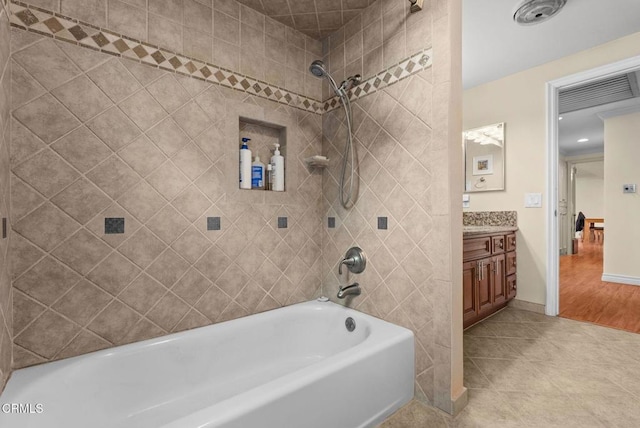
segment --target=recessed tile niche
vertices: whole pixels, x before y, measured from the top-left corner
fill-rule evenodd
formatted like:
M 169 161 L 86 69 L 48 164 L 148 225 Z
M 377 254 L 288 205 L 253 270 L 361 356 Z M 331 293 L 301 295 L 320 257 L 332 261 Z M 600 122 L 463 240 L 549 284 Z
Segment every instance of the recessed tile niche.
M 239 129 L 238 154 L 242 144 L 242 138 L 249 138 L 248 146 L 251 151 L 252 159 L 252 163 L 258 155 L 261 163 L 265 165 L 265 177 L 266 175 L 266 167 L 274 153 L 276 143 L 281 145 L 279 146 L 280 154 L 285 158 L 285 192 L 287 189 L 287 159 L 286 128 L 273 123 L 241 117 L 239 120 Z M 266 191 L 262 189 L 251 189 L 251 191 Z M 241 189 L 244 191 L 250 191 L 247 189 Z

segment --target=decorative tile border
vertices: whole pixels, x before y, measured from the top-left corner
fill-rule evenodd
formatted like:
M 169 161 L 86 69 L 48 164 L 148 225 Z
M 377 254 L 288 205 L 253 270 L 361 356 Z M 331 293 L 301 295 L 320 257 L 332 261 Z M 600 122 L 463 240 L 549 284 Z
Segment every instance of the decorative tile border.
M 145 64 L 224 86 L 314 113 L 322 113 L 323 106 L 321 102 L 250 77 L 143 42 L 77 20 L 63 15 L 22 3 L 12 2 L 10 22 L 12 26 L 89 48 L 116 56 L 130 58 Z
M 376 92 L 394 84 L 412 75 L 422 71 L 432 66 L 432 49 L 425 49 L 400 62 L 400 63 L 380 72 L 376 75 L 367 79 L 348 92 L 349 100 L 353 101 Z M 340 106 L 339 98 L 336 96 L 324 102 L 324 111 L 328 112 Z
M 307 111 L 319 114 L 330 111 L 341 106 L 338 97 L 322 102 L 268 83 L 147 43 L 53 12 L 37 7 L 18 2 L 9 2 L 11 26 L 119 57 L 129 58 L 150 66 L 196 78 Z M 383 89 L 432 66 L 432 48 L 417 53 L 370 78 L 348 92 L 349 100 L 355 100 Z

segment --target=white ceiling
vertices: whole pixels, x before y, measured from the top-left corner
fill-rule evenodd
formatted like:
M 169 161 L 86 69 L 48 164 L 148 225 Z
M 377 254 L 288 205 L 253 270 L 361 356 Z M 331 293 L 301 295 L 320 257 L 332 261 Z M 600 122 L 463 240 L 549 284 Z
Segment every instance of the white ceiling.
M 528 69 L 621 37 L 640 31 L 640 0 L 569 0 L 563 10 L 549 21 L 537 25 L 527 26 L 517 25 L 511 17 L 523 0 L 463 0 L 463 84 L 466 89 Z

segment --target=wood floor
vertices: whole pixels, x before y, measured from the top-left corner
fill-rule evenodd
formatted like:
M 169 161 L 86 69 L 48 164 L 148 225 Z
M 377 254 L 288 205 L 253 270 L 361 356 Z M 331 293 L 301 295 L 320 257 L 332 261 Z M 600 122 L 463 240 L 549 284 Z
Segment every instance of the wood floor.
M 603 258 L 603 246 L 597 243 L 581 242 L 577 255 L 560 256 L 560 316 L 566 318 L 594 323 L 624 330 L 640 333 L 640 287 L 601 281 Z

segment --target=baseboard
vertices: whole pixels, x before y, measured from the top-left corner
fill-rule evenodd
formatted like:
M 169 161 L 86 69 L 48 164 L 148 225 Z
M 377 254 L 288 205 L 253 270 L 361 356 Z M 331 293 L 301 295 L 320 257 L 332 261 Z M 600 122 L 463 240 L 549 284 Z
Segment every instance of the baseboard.
M 640 286 L 640 277 L 636 277 L 621 275 L 609 274 L 603 273 L 601 280 L 605 282 L 609 282 L 625 284 L 630 285 Z
M 526 301 L 517 299 L 514 299 L 509 302 L 508 306 L 517 309 L 524 310 L 541 314 L 545 315 L 545 305 Z

